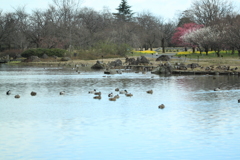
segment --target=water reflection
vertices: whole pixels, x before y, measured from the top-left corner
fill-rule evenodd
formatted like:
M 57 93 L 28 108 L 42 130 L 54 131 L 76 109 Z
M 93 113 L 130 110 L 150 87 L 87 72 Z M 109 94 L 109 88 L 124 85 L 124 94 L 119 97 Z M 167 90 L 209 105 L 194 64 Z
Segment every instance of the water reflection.
M 238 157 L 240 124 L 239 119 L 240 109 L 237 100 L 240 96 L 238 93 L 240 85 L 238 76 L 200 76 L 161 76 L 155 75 L 153 79 L 150 73 L 145 74 L 129 72 L 124 72 L 120 75 L 104 75 L 102 71 L 95 71 L 84 69 L 79 74 L 67 68 L 20 67 L 4 66 L 0 67 L 0 141 L 0 159 L 162 159 L 199 159 L 222 159 L 226 158 L 231 159 Z M 131 98 L 123 95 L 115 102 L 109 101 L 107 96 L 111 91 L 116 95 L 115 88 L 125 89 L 134 94 Z M 94 89 L 102 92 L 102 100 L 94 100 L 92 95 L 87 92 Z M 166 108 L 162 110 L 157 109 L 159 104 L 165 104 Z M 222 90 L 217 92 L 213 91 L 216 86 L 221 86 Z M 36 91 L 38 96 L 32 97 L 30 91 Z M 21 99 L 15 99 L 14 94 L 21 94 Z M 9 96 L 5 94 L 10 88 L 13 94 Z M 146 90 L 153 89 L 153 94 L 147 94 Z M 65 91 L 66 95 L 59 95 L 59 91 Z M 235 148 L 234 152 L 231 148 Z

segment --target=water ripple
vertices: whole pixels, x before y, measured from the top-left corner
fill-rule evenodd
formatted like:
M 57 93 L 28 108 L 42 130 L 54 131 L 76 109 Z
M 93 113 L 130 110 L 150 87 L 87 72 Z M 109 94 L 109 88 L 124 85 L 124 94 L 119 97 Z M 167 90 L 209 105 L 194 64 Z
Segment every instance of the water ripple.
M 240 85 L 238 77 L 217 76 L 215 80 L 210 76 L 172 76 L 168 77 L 155 75 L 153 79 L 151 73 L 141 74 L 130 72 L 119 75 L 104 75 L 102 71 L 84 71 L 78 74 L 67 68 L 45 68 L 17 67 L 0 67 L 0 150 L 0 159 L 186 159 L 210 159 L 238 159 L 240 124 L 239 119 L 240 107 L 237 102 Z M 93 99 L 94 95 L 87 92 L 94 89 L 102 92 L 102 100 Z M 128 97 L 115 91 L 115 88 L 125 89 L 132 93 L 133 97 Z M 108 101 L 108 95 L 111 91 L 114 95 L 119 94 L 120 98 L 115 101 Z M 223 88 L 219 93 L 212 90 L 221 84 Z M 30 91 L 36 91 L 38 96 L 32 97 Z M 21 99 L 15 99 L 14 94 L 21 94 Z M 9 96 L 5 94 L 10 88 L 13 94 Z M 162 110 L 157 107 L 163 103 L 166 107 Z M 147 94 L 146 90 L 153 89 L 153 94 Z M 65 95 L 59 95 L 59 91 L 65 91 Z

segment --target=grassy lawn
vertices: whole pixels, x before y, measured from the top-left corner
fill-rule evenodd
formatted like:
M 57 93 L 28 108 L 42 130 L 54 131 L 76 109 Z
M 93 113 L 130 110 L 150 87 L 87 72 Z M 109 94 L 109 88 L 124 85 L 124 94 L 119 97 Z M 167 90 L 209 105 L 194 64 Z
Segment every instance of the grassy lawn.
M 193 53 L 189 51 L 185 52 L 179 52 L 175 55 L 178 56 L 185 56 L 189 58 L 189 57 L 194 58 L 199 58 L 197 57 L 202 58 L 223 58 L 221 57 L 226 58 L 224 57 L 229 58 L 239 58 L 237 51 L 236 50 L 234 54 L 232 54 L 231 51 L 220 51 L 220 57 L 218 57 L 216 53 L 213 51 L 209 51 L 207 56 L 206 53 L 207 52 L 202 52 L 202 53 L 201 55 L 199 51 L 198 51 L 194 53 Z
M 240 58 L 238 55 L 237 51 L 233 54 L 232 55 L 231 51 L 221 51 L 220 54 L 222 56 L 218 57 L 217 55 L 214 51 L 210 51 L 207 56 L 205 52 L 204 53 L 203 51 L 201 55 L 199 52 L 194 53 L 188 52 L 179 52 L 174 56 L 178 57 L 176 60 L 176 62 L 182 62 L 188 64 L 193 63 L 197 63 L 202 66 L 207 67 L 205 66 L 210 66 L 212 65 L 217 66 L 221 65 L 222 66 L 224 65 L 232 67 L 240 66 Z
M 220 53 L 221 57 L 217 57 L 216 53 L 214 52 L 210 52 L 207 56 L 204 51 L 201 55 L 199 52 L 194 53 L 188 52 L 176 52 L 175 56 L 171 58 L 170 62 L 171 64 L 180 63 L 190 64 L 191 63 L 197 63 L 202 66 L 204 66 L 204 67 L 213 65 L 215 66 L 224 65 L 232 67 L 240 66 L 240 59 L 237 52 L 231 55 L 231 51 L 221 51 Z M 61 61 L 61 58 L 54 59 L 49 57 L 48 59 L 41 59 L 41 62 L 32 62 L 32 64 L 45 65 L 50 65 L 69 64 L 70 67 L 74 64 L 88 64 L 88 66 L 95 64 L 97 60 L 102 61 L 105 63 L 110 63 L 108 62 L 114 61 L 118 59 L 122 60 L 122 62 L 125 62 L 125 56 L 113 55 L 107 55 L 101 56 L 101 54 L 95 54 L 97 55 L 87 53 L 83 54 L 82 53 L 75 57 L 71 57 L 72 60 L 68 61 Z M 156 53 L 161 54 L 162 54 L 161 52 L 151 51 L 132 51 L 125 55 L 128 57 L 132 57 L 136 59 L 138 57 L 143 56 L 147 54 L 153 54 L 153 56 L 147 56 L 150 61 L 151 65 L 156 66 L 158 66 L 161 62 L 157 61 L 156 60 L 156 56 L 154 56 Z M 22 62 L 18 61 L 12 61 L 8 63 L 11 64 L 18 64 Z M 163 54 L 166 54 L 170 53 L 175 53 L 173 52 L 167 52 Z

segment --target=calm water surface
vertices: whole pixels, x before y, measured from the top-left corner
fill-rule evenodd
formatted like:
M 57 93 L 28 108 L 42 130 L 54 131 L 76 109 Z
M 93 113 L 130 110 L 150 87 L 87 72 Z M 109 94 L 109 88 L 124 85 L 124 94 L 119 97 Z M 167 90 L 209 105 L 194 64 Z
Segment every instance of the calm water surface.
M 155 75 L 151 79 L 152 74 L 146 74 L 130 72 L 108 76 L 103 74 L 103 71 L 94 71 L 82 69 L 80 75 L 71 69 L 58 68 L 24 67 L 1 65 L 0 70 L 0 159 L 7 160 L 63 159 L 102 160 L 147 160 L 160 160 L 233 160 L 240 159 L 240 105 L 237 101 L 240 97 L 240 83 L 238 76 L 218 76 L 214 80 L 212 76 L 172 76 L 168 77 Z M 109 92 L 118 93 L 114 89 L 118 87 L 134 94 L 131 98 L 121 94 L 117 101 L 108 101 Z M 93 95 L 87 92 L 94 89 L 102 92 L 102 100 L 93 99 Z M 217 92 L 213 92 L 213 88 L 221 86 L 222 90 Z M 37 96 L 31 96 L 30 91 L 37 91 Z M 157 107 L 163 103 L 166 107 L 162 110 Z M 153 94 L 147 94 L 146 90 L 153 89 Z M 7 97 L 6 90 L 11 90 L 12 94 Z M 21 95 L 20 100 L 13 97 L 17 94 Z M 59 95 L 59 91 L 65 91 L 66 95 Z

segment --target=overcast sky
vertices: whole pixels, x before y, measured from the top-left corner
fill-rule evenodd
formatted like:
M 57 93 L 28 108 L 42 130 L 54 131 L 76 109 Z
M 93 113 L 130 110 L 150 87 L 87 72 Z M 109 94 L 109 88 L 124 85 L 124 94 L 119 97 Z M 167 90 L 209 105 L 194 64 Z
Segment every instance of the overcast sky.
M 192 0 L 127 0 L 128 4 L 133 7 L 131 8 L 133 12 L 137 12 L 148 11 L 152 13 L 156 16 L 160 16 L 164 18 L 165 19 L 169 19 L 176 18 L 176 14 L 180 11 L 183 11 L 191 7 Z M 53 4 L 53 0 L 0 0 L 1 3 L 0 8 L 4 12 L 10 12 L 14 11 L 14 8 L 25 6 L 25 9 L 30 12 L 31 10 L 38 9 L 44 9 L 48 8 L 48 4 Z M 80 5 L 83 7 L 90 7 L 97 11 L 99 11 L 103 9 L 103 7 L 107 7 L 109 8 L 111 12 L 116 12 L 116 8 L 118 7 L 121 2 L 121 0 L 81 0 L 82 4 Z M 240 8 L 240 0 L 231 0 L 238 9 Z

